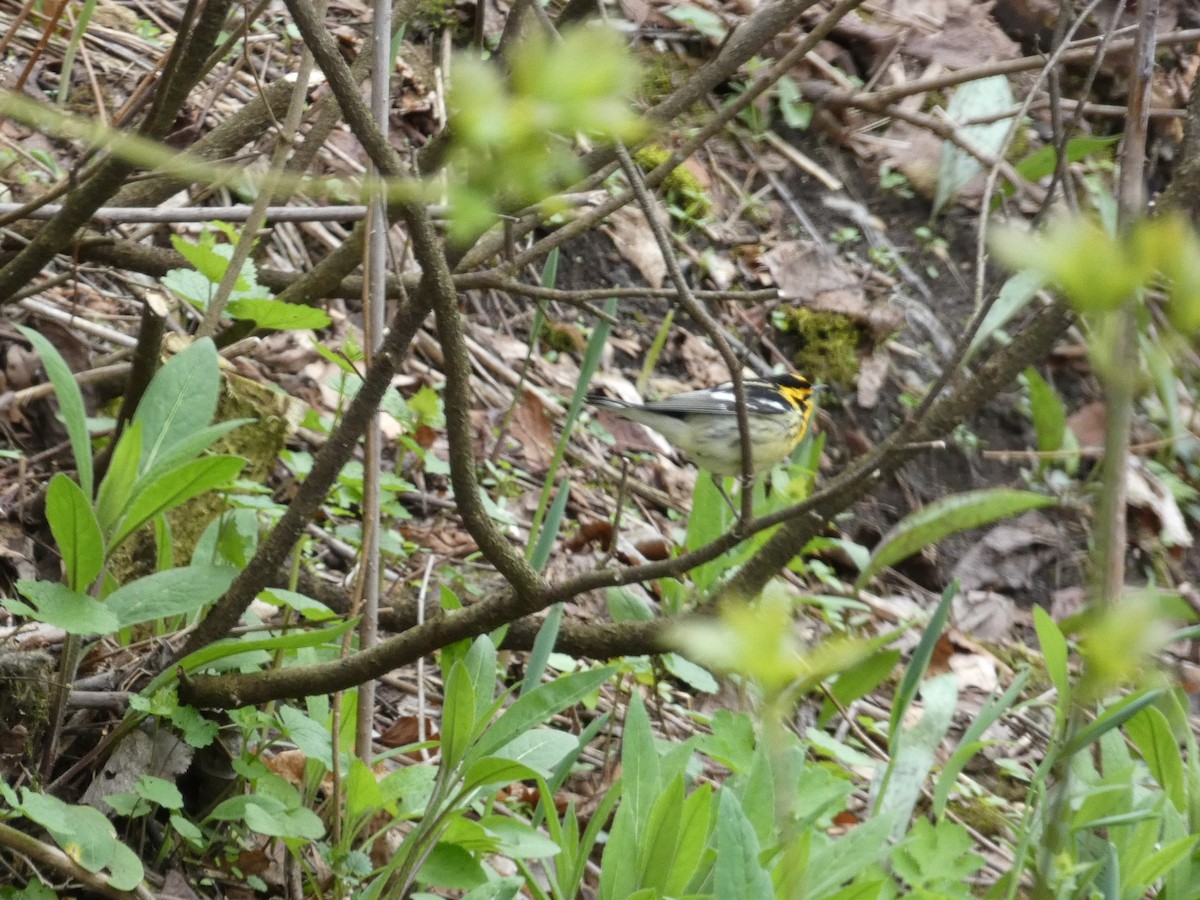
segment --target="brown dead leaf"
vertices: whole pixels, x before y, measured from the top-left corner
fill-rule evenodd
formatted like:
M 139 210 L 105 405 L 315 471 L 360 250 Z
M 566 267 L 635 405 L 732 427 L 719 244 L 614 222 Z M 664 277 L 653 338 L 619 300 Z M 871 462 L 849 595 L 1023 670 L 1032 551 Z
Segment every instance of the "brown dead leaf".
M 730 381 L 726 365 L 720 355 L 708 341 L 690 332 L 684 332 L 676 340 L 676 349 L 693 384 L 683 389 L 691 389 L 695 387 L 707 387 Z M 662 394 L 675 392 L 663 390 Z
M 1081 407 L 1068 418 L 1067 424 L 1076 438 L 1081 449 L 1103 447 L 1107 422 L 1107 412 L 1105 404 L 1101 401 L 1094 401 Z
M 295 786 L 300 786 L 304 780 L 304 771 L 307 758 L 303 752 L 297 749 L 283 751 L 263 759 L 264 765 L 272 772 Z
M 644 213 L 637 206 L 628 206 L 613 212 L 603 230 L 610 237 L 619 253 L 637 269 L 652 288 L 661 288 L 667 273 L 666 264 Z
M 1012 59 L 1021 55 L 1020 48 L 996 23 L 990 16 L 990 5 L 971 2 L 963 4 L 946 15 L 939 28 L 928 34 L 914 36 L 904 42 L 904 52 L 923 59 L 934 60 L 949 69 L 961 69 L 975 66 L 987 61 Z
M 993 527 L 957 563 L 951 576 L 960 579 L 963 590 L 1025 591 L 1035 588 L 1037 571 L 1063 553 L 1063 539 L 1056 525 L 1040 512 L 1026 513 L 1014 521 Z
M 563 548 L 572 553 L 577 553 L 593 546 L 603 549 L 608 547 L 611 542 L 613 532 L 612 523 L 606 520 L 590 520 L 581 523 L 579 528 L 573 536 L 563 541 Z
M 890 365 L 890 358 L 887 352 L 881 349 L 869 354 L 860 361 L 856 389 L 856 397 L 858 405 L 865 409 L 871 409 L 878 405 Z
M 421 731 L 421 718 L 417 716 L 403 715 L 396 718 L 393 722 L 380 736 L 379 740 L 385 747 L 394 748 L 415 745 L 423 742 L 440 740 L 440 735 L 434 719 L 426 717 L 423 737 Z M 404 755 L 418 762 L 427 762 L 435 751 L 426 748 L 407 751 Z
M 473 539 L 464 531 L 450 524 L 441 524 L 430 527 L 422 527 L 408 523 L 398 526 L 404 538 L 440 556 L 451 557 L 464 557 L 479 550 Z
M 521 401 L 515 408 L 510 431 L 511 436 L 520 442 L 523 454 L 526 460 L 536 472 L 543 472 L 547 470 L 553 458 L 556 441 L 556 435 L 541 401 L 533 391 L 526 391 Z
M 1016 619 L 1015 605 L 1011 598 L 993 591 L 979 590 L 960 590 L 952 604 L 952 616 L 957 628 L 981 640 L 1002 641 L 1011 638 Z

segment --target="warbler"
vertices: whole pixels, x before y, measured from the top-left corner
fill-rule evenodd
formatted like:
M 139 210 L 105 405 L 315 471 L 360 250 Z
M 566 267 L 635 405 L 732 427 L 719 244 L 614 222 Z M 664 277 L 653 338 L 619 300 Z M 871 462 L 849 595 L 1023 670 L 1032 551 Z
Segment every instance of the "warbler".
M 720 476 L 740 476 L 743 470 L 740 433 L 735 392 L 731 382 L 701 390 L 684 392 L 647 404 L 635 404 L 598 395 L 586 398 L 592 405 L 612 410 L 616 415 L 652 428 L 683 452 L 700 468 Z M 762 379 L 746 379 L 743 384 L 748 419 L 752 473 L 766 470 L 788 457 L 806 434 L 814 408 L 813 399 L 814 387 L 801 375 L 791 373 Z

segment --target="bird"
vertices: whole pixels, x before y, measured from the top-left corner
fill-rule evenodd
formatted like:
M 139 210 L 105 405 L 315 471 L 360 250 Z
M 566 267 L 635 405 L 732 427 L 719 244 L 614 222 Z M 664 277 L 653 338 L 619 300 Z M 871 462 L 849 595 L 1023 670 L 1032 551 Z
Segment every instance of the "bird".
M 679 449 L 698 467 L 716 476 L 739 476 L 744 474 L 736 396 L 732 381 L 708 388 L 676 394 L 653 402 L 637 404 L 593 393 L 586 398 L 591 405 L 612 411 L 617 416 L 649 427 L 660 433 L 670 444 Z M 807 432 L 814 409 L 815 386 L 796 372 L 762 378 L 745 379 L 744 386 L 751 454 L 751 475 L 769 469 L 789 456 Z

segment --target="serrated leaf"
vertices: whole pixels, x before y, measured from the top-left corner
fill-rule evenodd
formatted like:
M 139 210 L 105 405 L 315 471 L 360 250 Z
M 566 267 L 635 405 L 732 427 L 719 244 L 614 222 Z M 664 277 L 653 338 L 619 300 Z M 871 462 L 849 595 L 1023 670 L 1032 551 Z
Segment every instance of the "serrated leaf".
M 17 590 L 35 606 L 31 607 L 12 598 L 0 600 L 3 605 L 13 612 L 63 629 L 70 634 L 110 634 L 120 627 L 119 619 L 106 605 L 85 594 L 74 591 L 64 585 L 52 582 L 23 580 L 16 583 Z
M 322 310 L 318 308 L 288 303 L 266 298 L 248 298 L 230 301 L 226 310 L 233 319 L 253 320 L 259 328 L 274 330 L 317 330 L 327 327 L 331 321 L 330 317 Z

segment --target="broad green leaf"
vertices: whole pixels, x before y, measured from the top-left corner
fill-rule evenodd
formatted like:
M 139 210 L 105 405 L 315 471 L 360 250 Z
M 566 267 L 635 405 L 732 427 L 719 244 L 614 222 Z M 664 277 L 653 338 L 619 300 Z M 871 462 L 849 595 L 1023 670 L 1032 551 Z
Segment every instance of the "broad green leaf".
M 121 628 L 171 616 L 192 614 L 218 599 L 228 588 L 238 571 L 232 568 L 199 565 L 177 568 L 154 573 L 120 587 L 107 597 L 105 605 L 118 619 Z
M 474 714 L 473 719 L 477 728 L 489 719 L 494 700 L 497 671 L 497 662 L 495 646 L 488 635 L 480 635 L 472 641 L 463 659 L 474 694 Z
M 495 751 L 493 755 L 519 762 L 546 778 L 550 777 L 563 758 L 576 749 L 577 739 L 571 734 L 553 728 L 531 728 L 520 734 L 507 744 Z
M 500 841 L 498 849 L 501 854 L 514 858 L 548 858 L 560 854 L 560 847 L 541 832 L 520 821 L 504 816 L 494 815 L 481 819 L 481 824 Z
M 922 818 L 917 818 L 904 841 L 892 856 L 893 869 L 917 892 L 926 889 L 949 891 L 973 876 L 986 863 L 982 857 L 972 852 L 973 844 L 971 836 L 962 825 L 944 820 L 934 823 Z
M 103 533 L 110 533 L 129 503 L 137 478 L 143 443 L 141 422 L 132 421 L 122 434 L 111 457 L 109 467 L 99 487 L 96 506 L 96 517 Z
M 1200 835 L 1193 834 L 1179 839 L 1137 860 L 1122 879 L 1123 886 L 1141 895 L 1151 890 L 1157 880 L 1189 855 L 1200 839 Z
M 1059 627 L 1042 607 L 1034 605 L 1033 610 L 1033 621 L 1047 672 L 1058 694 L 1058 702 L 1054 704 L 1059 724 L 1072 701 L 1072 691 L 1068 666 L 1068 650 L 1065 637 Z
M 182 437 L 169 448 L 160 453 L 153 467 L 143 471 L 139 480 L 141 484 L 146 484 L 168 470 L 196 458 L 226 434 L 255 420 L 248 418 L 244 418 L 216 423 Z
M 463 847 L 440 841 L 433 849 L 418 873 L 418 881 L 423 884 L 438 887 L 459 890 L 467 890 L 483 886 L 488 880 L 487 874 L 479 861 Z
M 167 809 L 180 809 L 183 805 L 183 798 L 178 786 L 162 778 L 147 774 L 142 774 L 135 785 L 136 792 L 145 799 Z
M 314 622 L 326 621 L 336 617 L 336 613 L 323 603 L 299 593 L 280 588 L 269 588 L 260 595 L 260 600 L 279 606 L 289 608 L 299 613 L 304 619 Z
M 86 414 L 81 391 L 65 361 L 51 342 L 34 330 L 23 326 L 16 326 L 17 330 L 30 341 L 40 357 L 49 379 L 54 388 L 62 418 L 67 431 L 79 477 L 79 484 L 87 498 L 93 497 L 93 461 L 90 438 L 88 433 Z
M 719 807 L 716 831 L 716 862 L 713 872 L 715 895 L 723 900 L 759 900 L 776 896 L 770 877 L 758 860 L 759 844 L 741 806 L 730 791 L 721 790 L 718 802 Z
M 144 445 L 139 472 L 144 474 L 155 467 L 163 454 L 180 442 L 207 428 L 211 422 L 216 409 L 220 381 L 217 352 L 211 339 L 205 338 L 197 341 L 167 362 L 152 380 L 138 406 L 135 417 L 143 426 Z
M 1016 170 L 1022 177 L 1031 182 L 1036 182 L 1052 174 L 1057 166 L 1058 155 L 1056 145 L 1046 145 L 1029 154 L 1016 165 Z M 1066 156 L 1068 161 L 1077 162 L 1093 155 L 1101 155 L 1107 158 L 1112 154 L 1102 153 L 1112 147 L 1120 140 L 1120 136 L 1098 137 L 1086 135 L 1068 140 L 1066 147 Z
M 307 758 L 317 761 L 328 771 L 333 770 L 332 741 L 329 729 L 320 724 L 292 705 L 282 705 L 278 712 L 283 732 Z
M 1127 721 L 1125 728 L 1126 733 L 1137 748 L 1151 773 L 1178 812 L 1185 812 L 1187 803 L 1184 768 L 1180 748 L 1163 713 L 1154 706 L 1148 706 Z
M 192 460 L 167 471 L 140 487 L 116 531 L 112 544 L 113 548 L 131 533 L 155 516 L 165 513 L 196 497 L 215 489 L 227 486 L 238 476 L 245 464 L 245 459 L 234 456 L 213 456 Z
M 527 766 L 512 759 L 500 757 L 487 757 L 469 766 L 463 777 L 464 791 L 472 791 L 493 785 L 503 785 L 537 778 L 539 773 Z
M 893 838 L 900 839 L 907 830 L 912 814 L 925 782 L 936 761 L 935 755 L 952 721 L 958 694 L 957 679 L 953 673 L 932 677 L 921 688 L 922 714 L 917 723 L 901 735 L 891 735 L 892 746 L 899 746 L 893 753 L 881 793 L 876 803 L 876 815 L 880 818 L 894 823 Z
M 214 285 L 220 282 L 228 268 L 230 255 L 219 252 L 215 233 L 207 229 L 197 241 L 191 241 L 179 235 L 171 235 L 171 242 L 174 248 L 194 267 L 197 272 Z
M 555 714 L 587 697 L 610 677 L 615 670 L 610 667 L 601 667 L 560 676 L 553 681 L 539 686 L 529 693 L 518 698 L 486 731 L 472 754 L 480 758 L 491 755 L 499 748 L 513 740 L 518 734 L 547 721 Z
M 644 839 L 639 847 L 638 868 L 641 872 L 641 886 L 655 889 L 661 896 L 666 894 L 665 885 L 673 880 L 675 859 L 679 846 L 681 821 L 684 798 L 684 787 L 682 775 L 670 779 L 658 796 L 643 831 Z
M 1045 285 L 1045 277 L 1040 273 L 1032 271 L 1017 271 L 1001 287 L 997 297 L 988 311 L 969 345 L 968 357 L 1027 305 Z
M 947 497 L 910 514 L 894 526 L 875 549 L 871 562 L 856 582 L 855 589 L 860 591 L 876 573 L 924 548 L 960 531 L 978 527 L 1034 509 L 1056 504 L 1054 498 L 1031 492 L 1002 488 L 972 491 Z
M 89 499 L 75 482 L 60 472 L 53 476 L 46 493 L 46 517 L 63 560 L 68 587 L 79 592 L 86 592 L 101 570 L 104 558 L 104 541 Z
M 247 804 L 245 812 L 245 824 L 252 830 L 264 835 L 275 837 L 310 840 L 317 840 L 324 836 L 325 830 L 324 824 L 318 815 L 306 807 L 285 808 L 262 802 L 262 798 L 257 798 L 257 802 Z
M 710 784 L 701 784 L 685 799 L 681 818 L 676 856 L 670 877 L 664 887 L 667 896 L 682 896 L 697 871 L 708 846 L 709 833 L 715 812 L 713 789 Z
M 282 330 L 317 330 L 327 327 L 331 321 L 328 315 L 319 308 L 299 305 L 265 298 L 248 298 L 232 300 L 228 303 L 227 312 L 234 319 L 253 320 L 259 329 Z
M 1065 407 L 1057 394 L 1035 369 L 1031 367 L 1025 370 L 1025 377 L 1029 387 L 1032 418 L 1037 438 L 1038 450 L 1044 452 L 1054 452 L 1062 449 L 1067 429 L 1067 417 Z
M 621 750 L 623 797 L 623 807 L 628 808 L 633 817 L 634 838 L 639 848 L 647 838 L 646 829 L 651 812 L 662 788 L 658 758 L 648 716 L 639 694 L 635 692 L 627 710 Z
M 1011 109 L 1015 103 L 1007 76 L 998 75 L 965 83 L 957 88 L 947 108 L 947 116 L 954 124 L 974 119 L 991 119 Z M 982 171 L 983 165 L 977 158 L 958 145 L 947 141 L 943 145 L 933 206 L 934 217 L 973 178 Z M 986 158 L 1000 156 L 1011 124 L 1010 117 L 975 125 L 959 125 L 956 130 L 960 139 Z
M 0 600 L 10 611 L 63 629 L 71 634 L 110 634 L 118 630 L 121 624 L 117 616 L 104 604 L 87 595 L 73 591 L 64 585 L 52 582 L 23 580 L 16 583 L 17 590 L 37 608 L 32 608 L 12 598 Z
M 441 728 L 442 764 L 448 768 L 456 767 L 465 755 L 475 724 L 475 696 L 468 669 L 462 660 L 457 660 L 451 667 L 445 684 Z
M 1113 729 L 1118 728 L 1143 709 L 1158 701 L 1166 692 L 1162 689 L 1156 689 L 1126 697 L 1104 711 L 1096 719 L 1080 730 L 1066 745 L 1062 751 L 1064 755 L 1070 755 L 1078 752 L 1091 744 Z

